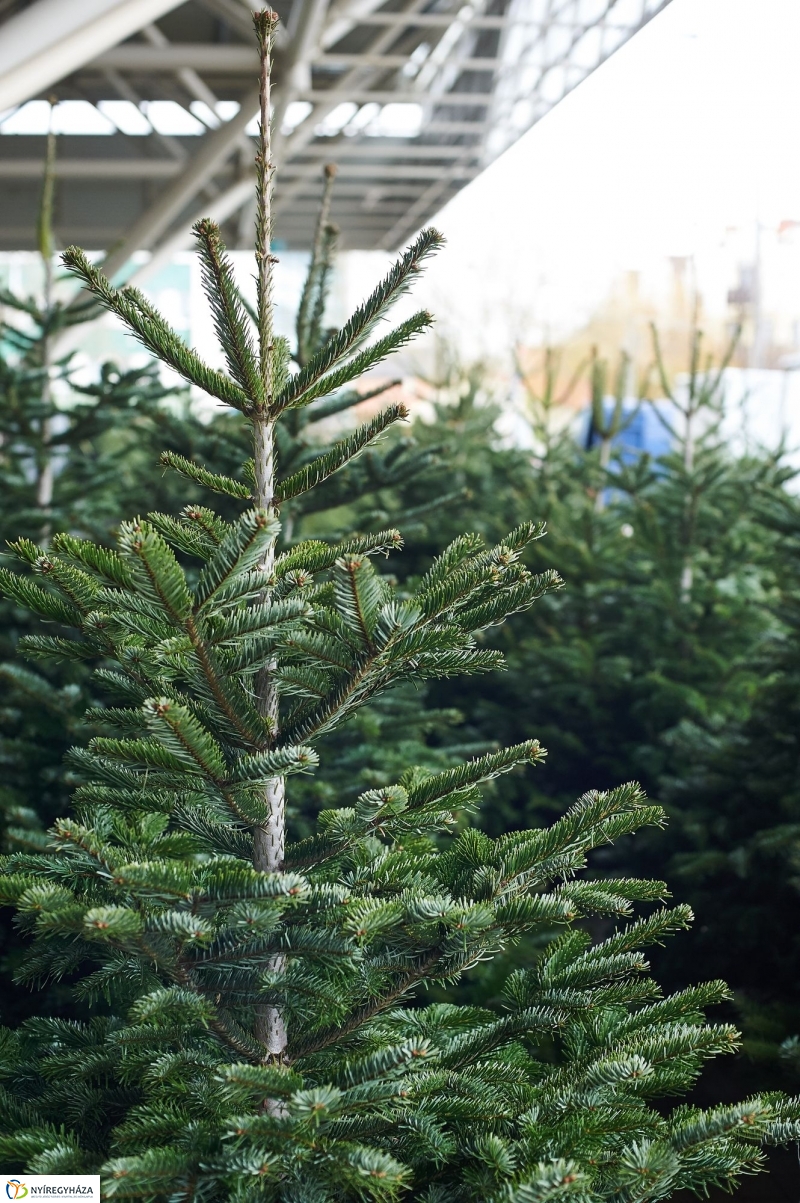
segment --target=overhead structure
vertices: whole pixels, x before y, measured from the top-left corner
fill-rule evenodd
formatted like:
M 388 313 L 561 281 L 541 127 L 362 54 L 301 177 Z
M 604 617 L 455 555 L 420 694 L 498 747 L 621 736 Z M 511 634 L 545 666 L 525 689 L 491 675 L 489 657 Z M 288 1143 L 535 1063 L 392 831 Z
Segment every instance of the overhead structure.
M 277 0 L 282 24 L 276 52 L 275 142 L 281 177 L 276 206 L 276 236 L 285 246 L 303 248 L 310 243 L 323 163 L 335 162 L 339 172 L 332 213 L 347 248 L 395 248 L 664 7 L 670 0 Z M 192 220 L 207 212 L 223 224 L 230 245 L 251 245 L 252 135 L 255 131 L 257 65 L 247 0 L 0 0 L 0 135 L 0 249 L 32 247 L 47 129 L 59 132 L 56 225 L 60 240 L 109 251 L 108 268 L 120 271 L 134 250 L 151 250 L 156 263 L 186 243 Z

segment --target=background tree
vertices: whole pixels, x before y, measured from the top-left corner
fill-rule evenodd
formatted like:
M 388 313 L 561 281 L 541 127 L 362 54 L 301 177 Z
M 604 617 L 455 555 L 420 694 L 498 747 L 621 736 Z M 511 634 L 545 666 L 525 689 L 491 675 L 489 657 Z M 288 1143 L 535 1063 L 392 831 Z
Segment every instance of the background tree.
M 759 518 L 763 496 L 782 497 L 788 473 L 777 455 L 730 453 L 719 436 L 720 368 L 701 361 L 694 336 L 694 366 L 686 384 L 692 412 L 690 466 L 677 412 L 660 403 L 657 411 L 676 428 L 671 451 L 655 457 L 635 448 L 633 427 L 624 432 L 604 468 L 601 445 L 582 446 L 574 428 L 554 425 L 541 398 L 560 391 L 555 381 L 530 397 L 534 451 L 504 445 L 494 430 L 498 407 L 476 402 L 481 386 L 465 383 L 465 396 L 430 425 L 417 424 L 417 437 L 441 443 L 456 466 L 455 480 L 468 486 L 472 497 L 460 510 L 493 534 L 502 524 L 535 514 L 547 519 L 548 537 L 527 552 L 529 567 L 540 570 L 557 565 L 566 587 L 492 635 L 495 645 L 514 656 L 508 675 L 482 683 L 480 691 L 436 685 L 431 700 L 442 707 L 456 703 L 467 717 L 462 738 L 516 740 L 531 722 L 551 749 L 551 757 L 531 788 L 512 778 L 500 784 L 501 802 L 492 812 L 498 828 L 532 821 L 552 807 L 560 810 L 594 782 L 604 787 L 635 775 L 656 795 L 673 757 L 668 735 L 685 719 L 743 719 L 759 677 L 751 653 L 776 622 L 768 604 L 774 581 L 777 540 Z M 410 540 L 412 570 L 423 570 L 433 549 L 429 540 Z M 408 491 L 413 505 L 422 502 L 427 486 L 424 480 Z M 439 525 L 445 538 L 456 533 L 446 514 Z M 687 567 L 691 568 L 691 592 L 686 595 Z M 651 402 L 642 401 L 640 420 Z
M 6 289 L 0 290 L 0 434 L 0 538 L 3 544 L 22 533 L 36 542 L 46 543 L 54 532 L 67 530 L 108 540 L 128 498 L 141 493 L 141 443 L 146 442 L 167 391 L 160 383 L 155 365 L 123 372 L 111 363 L 102 365 L 96 383 L 84 387 L 75 382 L 72 355 L 58 355 L 58 342 L 64 331 L 97 317 L 98 305 L 90 298 L 75 296 L 75 289 L 56 278 L 52 221 L 56 143 L 51 133 L 48 144 L 38 228 L 43 284 L 40 296 L 21 297 Z M 15 652 L 20 638 L 34 630 L 29 613 L 12 601 L 0 604 L 0 674 L 5 692 L 0 717 L 0 751 L 4 781 L 0 794 L 0 837 L 18 846 L 42 846 L 44 828 L 67 807 L 69 794 L 61 764 L 66 748 L 86 731 L 83 715 L 88 699 L 86 674 L 80 665 L 42 665 L 35 669 L 20 666 Z
M 560 395 L 556 355 L 547 356 L 544 383 L 530 394 L 534 453 L 503 445 L 494 428 L 500 410 L 486 403 L 486 378 L 478 374 L 457 406 L 445 410 L 420 436 L 448 444 L 447 430 L 457 431 L 457 462 L 481 504 L 484 530 L 535 511 L 547 515 L 549 537 L 533 547 L 532 566 L 558 565 L 565 577 L 565 590 L 549 596 L 494 635 L 511 660 L 510 674 L 483 682 L 480 692 L 443 682 L 433 692 L 440 706 L 456 701 L 465 718 L 460 738 L 489 741 L 499 731 L 514 740 L 530 721 L 552 752 L 534 781 L 504 777 L 481 821 L 494 831 L 542 820 L 591 783 L 638 776 L 667 805 L 668 835 L 618 845 L 594 863 L 606 872 L 623 869 L 663 876 L 705 917 L 686 942 L 672 942 L 655 956 L 658 973 L 675 989 L 690 981 L 699 963 L 735 985 L 735 1016 L 744 1024 L 746 1058 L 715 1071 L 704 1088 L 704 1097 L 787 1082 L 780 1045 L 800 1027 L 791 929 L 795 908 L 793 819 L 792 656 L 796 641 L 793 503 L 785 488 L 789 473 L 776 455 L 732 452 L 719 436 L 723 378 L 718 367 L 702 359 L 698 334 L 691 339 L 694 367 L 679 390 L 668 378 L 663 384 L 682 407 L 691 408 L 689 468 L 680 411 L 661 406 L 662 417 L 673 426 L 670 452 L 654 458 L 636 448 L 636 429 L 614 433 L 605 471 L 599 440 L 586 446 L 575 427 L 554 424 L 547 399 Z M 633 399 L 620 409 L 620 376 L 610 399 L 595 370 L 592 402 L 607 427 L 646 414 L 646 403 Z M 470 999 L 496 998 L 503 982 L 489 966 L 467 991 Z M 726 936 L 728 903 L 737 916 L 735 937 Z M 483 393 L 469 424 L 463 409 Z M 422 541 L 420 569 L 431 551 Z
M 800 690 L 800 507 L 795 496 L 769 493 L 761 500 L 765 537 L 776 539 L 777 594 L 771 599 L 777 623 L 751 652 L 751 668 L 760 681 L 745 719 L 734 724 L 711 716 L 705 721 L 684 720 L 671 739 L 674 769 L 665 779 L 662 792 L 672 817 L 667 846 L 669 876 L 696 907 L 705 909 L 712 898 L 716 904 L 688 941 L 690 955 L 706 964 L 711 972 L 724 972 L 733 987 L 747 1037 L 746 1047 L 755 1066 L 748 1071 L 752 1079 L 781 1081 L 780 1043 L 800 1029 L 800 969 L 798 867 L 800 860 L 800 749 L 798 745 Z M 661 962 L 673 981 L 685 973 L 684 966 L 667 952 Z M 731 931 L 719 920 L 720 911 L 734 919 Z

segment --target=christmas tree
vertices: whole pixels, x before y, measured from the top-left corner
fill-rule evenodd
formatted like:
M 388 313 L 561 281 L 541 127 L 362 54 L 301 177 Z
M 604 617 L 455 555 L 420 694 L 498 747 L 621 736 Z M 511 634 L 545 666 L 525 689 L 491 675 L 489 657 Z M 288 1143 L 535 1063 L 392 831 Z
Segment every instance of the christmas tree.
M 0 536 L 4 544 L 21 534 L 44 545 L 52 534 L 66 531 L 109 543 L 121 518 L 146 494 L 157 509 L 171 514 L 181 508 L 180 486 L 163 465 L 213 461 L 221 471 L 234 473 L 247 457 L 248 425 L 242 414 L 228 410 L 200 416 L 187 393 L 167 389 L 160 381 L 157 364 L 122 371 L 112 362 L 102 364 L 95 382 L 79 384 L 75 375 L 74 352 L 59 352 L 61 334 L 98 316 L 100 309 L 94 298 L 81 298 L 55 270 L 52 220 L 56 139 L 49 137 L 38 229 L 43 284 L 40 296 L 22 296 L 7 288 L 0 290 L 0 304 L 13 315 L 0 323 L 3 348 L 0 352 L 0 456 L 4 486 L 0 500 Z M 44 828 L 68 807 L 69 786 L 65 784 L 62 760 L 69 746 L 92 731 L 83 716 L 91 701 L 85 665 L 50 662 L 24 668 L 16 659 L 16 643 L 33 629 L 31 615 L 12 601 L 0 609 L 0 674 L 5 686 L 5 704 L 0 714 L 0 748 L 5 770 L 0 806 L 6 846 L 41 846 Z M 309 514 L 301 509 L 312 495 L 298 497 L 291 514 L 284 514 L 283 537 L 322 517 L 324 525 L 330 511 L 393 485 L 400 478 L 406 484 L 437 465 L 438 448 L 419 448 L 408 434 L 389 449 L 373 445 L 314 492 Z M 298 318 L 293 358 L 300 367 L 331 331 L 324 326 L 328 287 L 334 260 L 336 231 L 327 218 L 334 169 L 328 166 L 316 237 Z M 326 417 L 345 412 L 396 385 L 394 380 L 362 393 L 349 388 L 293 414 L 290 429 L 281 430 L 280 463 L 287 476 L 332 447 L 335 440 L 316 437 L 317 424 Z M 391 742 L 395 707 L 387 705 L 370 719 L 385 728 L 384 741 Z M 450 715 L 427 715 L 421 726 L 450 721 Z M 234 516 L 236 501 L 221 505 L 225 517 Z M 440 507 L 442 499 L 435 496 L 423 510 Z
M 795 496 L 766 494 L 759 499 L 766 538 L 777 537 L 776 590 L 769 596 L 776 623 L 750 653 L 751 667 L 760 680 L 746 717 L 737 724 L 686 719 L 674 735 L 675 769 L 664 781 L 662 794 L 673 818 L 665 850 L 670 874 L 708 918 L 689 940 L 690 953 L 714 971 L 727 974 L 743 1017 L 747 1051 L 759 1076 L 780 1080 L 780 1044 L 800 1032 L 800 1002 L 797 991 L 800 951 L 797 935 L 800 907 L 797 872 L 800 861 L 800 747 L 798 743 L 798 701 L 800 693 L 800 507 Z M 681 971 L 670 954 L 663 954 L 666 969 L 674 978 Z M 731 932 L 722 929 L 721 914 L 733 919 Z M 796 1058 L 796 1039 L 788 1049 Z M 771 933 L 782 931 L 780 943 Z
M 432 688 L 432 703 L 445 707 L 456 703 L 466 716 L 465 737 L 517 742 L 531 722 L 551 754 L 532 785 L 513 777 L 501 785 L 501 804 L 491 812 L 499 824 L 528 822 L 554 807 L 560 812 L 578 793 L 636 776 L 656 796 L 665 774 L 674 775 L 672 735 L 684 721 L 740 722 L 746 717 L 761 671 L 754 664 L 754 650 L 774 624 L 768 605 L 776 574 L 777 537 L 760 519 L 765 496 L 780 502 L 789 471 L 776 454 L 733 453 L 720 437 L 719 421 L 724 381 L 720 364 L 709 363 L 694 332 L 686 399 L 665 376 L 664 387 L 693 409 L 688 439 L 684 420 L 664 400 L 649 400 L 657 391 L 655 365 L 618 418 L 620 426 L 652 405 L 675 428 L 667 453 L 655 456 L 626 443 L 626 430 L 618 431 L 604 466 L 603 430 L 610 434 L 622 391 L 618 377 L 601 410 L 597 360 L 594 374 L 595 440 L 548 419 L 547 396 L 562 394 L 569 382 L 554 385 L 555 355 L 542 373 L 546 383 L 530 391 L 532 450 L 502 446 L 491 428 L 496 414 L 489 405 L 475 410 L 471 423 L 483 422 L 488 435 L 470 438 L 465 422 L 459 432 L 458 464 L 464 464 L 464 481 L 482 504 L 481 528 L 495 530 L 504 517 L 532 513 L 547 518 L 548 538 L 534 544 L 525 556 L 528 567 L 539 572 L 556 566 L 567 584 L 490 637 L 511 660 L 509 674 L 482 681 L 479 689 L 445 682 Z M 426 430 L 426 437 L 447 445 L 445 421 Z M 659 837 L 651 842 L 659 873 L 664 872 L 663 845 Z M 409 493 L 414 504 L 425 499 L 425 481 Z M 454 529 L 447 515 L 440 525 L 445 538 Z M 631 853 L 641 865 L 641 848 Z
M 0 535 L 4 543 L 21 534 L 40 545 L 64 531 L 110 545 L 120 520 L 145 495 L 158 510 L 178 513 L 183 482 L 160 463 L 212 462 L 225 473 L 238 471 L 248 452 L 248 422 L 237 410 L 200 413 L 188 394 L 162 385 L 156 363 L 126 371 L 105 362 L 93 383 L 78 383 L 74 353 L 60 350 L 61 334 L 96 318 L 102 310 L 93 298 L 75 293 L 74 282 L 56 270 L 52 218 L 55 178 L 56 139 L 49 137 L 38 226 L 42 285 L 38 295 L 20 295 L 6 287 L 0 294 L 7 316 L 0 326 L 4 344 L 0 357 L 0 458 L 5 478 L 0 500 Z M 0 716 L 0 756 L 4 770 L 0 798 L 0 849 L 39 849 L 47 846 L 46 830 L 56 817 L 68 813 L 74 775 L 64 755 L 75 742 L 85 743 L 104 729 L 91 715 L 109 695 L 92 673 L 101 658 L 74 661 L 49 658 L 25 665 L 17 655 L 19 641 L 38 630 L 38 621 L 13 593 L 0 603 L 0 677 L 5 691 Z M 458 712 L 421 709 L 419 686 L 364 707 L 341 741 L 327 751 L 323 771 L 304 781 L 293 800 L 293 811 L 300 826 L 333 798 L 391 782 L 409 761 L 443 768 L 454 762 L 447 748 L 426 746 L 431 733 L 442 733 L 460 719 Z M 410 434 L 388 449 L 374 444 L 316 491 L 309 514 L 300 509 L 309 494 L 299 498 L 285 525 L 330 524 L 329 511 L 392 485 L 401 476 L 406 483 L 431 470 L 439 458 L 436 447 L 418 448 Z M 334 171 L 327 167 L 316 241 L 298 318 L 293 358 L 298 365 L 332 332 L 324 326 L 328 284 L 334 259 L 335 231 L 326 218 Z M 293 415 L 292 429 L 281 432 L 281 471 L 287 476 L 332 447 L 336 439 L 317 436 L 319 419 L 349 410 L 397 383 L 393 381 L 365 393 L 349 387 Z M 26 945 L 5 910 L 0 917 L 0 989 L 3 1021 L 20 1021 L 32 1012 L 72 1015 L 76 1009 L 65 986 L 55 983 L 36 998 L 11 988 L 12 975 L 26 956 Z M 235 517 L 237 501 L 218 497 L 224 517 Z M 429 509 L 442 510 L 438 495 L 417 516 L 418 527 Z
M 55 276 L 52 218 L 56 140 L 49 136 L 38 228 L 42 283 L 39 295 L 20 296 L 9 288 L 0 288 L 0 305 L 5 313 L 0 324 L 0 453 L 3 487 L 0 497 L 0 538 L 3 544 L 22 533 L 37 543 L 46 543 L 55 531 L 67 530 L 108 540 L 126 498 L 141 495 L 142 478 L 131 461 L 134 442 L 146 437 L 167 390 L 160 383 L 155 365 L 122 372 L 112 363 L 103 364 L 94 384 L 78 385 L 72 355 L 58 351 L 63 333 L 97 316 L 98 306 L 92 298 L 80 297 Z M 60 764 L 68 747 L 86 731 L 87 675 L 81 665 L 41 665 L 36 669 L 21 666 L 16 656 L 17 641 L 39 627 L 28 611 L 14 598 L 0 606 L 0 676 L 5 694 L 0 715 L 0 754 L 5 772 L 0 798 L 0 847 L 9 839 L 15 846 L 42 846 L 43 829 L 66 809 L 69 793 Z
M 492 833 L 558 811 L 594 780 L 605 786 L 636 775 L 664 802 L 669 821 L 666 833 L 617 845 L 594 860 L 596 869 L 664 875 L 702 918 L 689 935 L 657 953 L 658 975 L 675 989 L 691 980 L 698 964 L 730 983 L 747 1055 L 715 1070 L 703 1093 L 773 1087 L 787 1081 L 782 1043 L 795 1063 L 800 1018 L 797 952 L 792 934 L 798 904 L 795 716 L 798 576 L 796 504 L 784 488 L 790 470 L 773 454 L 731 450 L 719 436 L 724 364 L 710 362 L 695 329 L 682 390 L 666 375 L 656 340 L 653 364 L 636 393 L 626 382 L 624 356 L 610 369 L 592 357 L 590 433 L 553 422 L 553 412 L 569 390 L 554 350 L 543 354 L 539 382 L 528 372 L 528 403 L 534 451 L 503 445 L 495 428 L 500 408 L 485 402 L 490 393 L 486 372 L 461 370 L 450 387 L 460 400 L 442 408 L 419 435 L 442 443 L 481 510 L 466 517 L 491 531 L 510 516 L 534 512 L 548 516 L 548 538 L 534 545 L 528 564 L 562 569 L 567 585 L 495 633 L 512 666 L 504 677 L 482 680 L 480 689 L 445 681 L 433 686 L 434 701 L 443 706 L 457 702 L 464 715 L 464 739 L 519 738 L 530 722 L 551 752 L 532 784 L 516 774 L 504 778 L 478 820 Z M 663 372 L 659 391 L 674 396 L 675 407 L 660 401 L 658 411 L 673 426 L 671 451 L 656 459 L 626 444 L 626 431 L 650 403 L 643 396 Z M 498 976 L 488 967 L 464 994 L 472 1000 L 496 997 Z M 424 479 L 409 490 L 415 504 L 424 499 Z
M 414 590 L 399 590 L 372 561 L 401 547 L 397 531 L 279 547 L 280 508 L 334 473 L 402 414 L 395 405 L 288 478 L 276 476 L 276 429 L 287 415 L 353 381 L 431 324 L 424 311 L 370 342 L 374 329 L 442 240 L 425 230 L 351 319 L 292 375 L 287 345 L 273 333 L 269 57 L 278 17 L 268 10 L 254 15 L 262 62 L 261 129 L 257 162 L 257 311 L 251 323 L 214 224 L 198 222 L 196 234 L 227 373 L 206 366 L 138 291 L 114 289 L 75 247 L 64 258 L 97 298 L 164 362 L 248 419 L 253 458 L 240 478 L 182 463 L 192 481 L 241 502 L 240 516 L 226 520 L 205 504 L 190 503 L 179 518 L 154 513 L 122 525 L 115 549 L 64 533 L 44 549 L 23 538 L 14 545 L 26 571 L 5 580 L 7 590 L 58 629 L 24 641 L 29 656 L 101 659 L 98 676 L 122 703 L 92 716 L 110 731 L 69 754 L 81 780 L 74 818 L 55 823 L 47 851 L 6 856 L 0 888 L 34 942 L 19 979 L 69 978 L 80 998 L 104 1002 L 86 1022 L 38 1017 L 0 1036 L 0 1156 L 30 1172 L 102 1171 L 108 1198 L 315 1200 L 539 1201 L 663 1199 L 686 1185 L 698 1191 L 760 1167 L 763 1145 L 800 1136 L 800 1105 L 776 1095 L 705 1111 L 685 1106 L 665 1115 L 650 1100 L 687 1090 L 706 1059 L 736 1047 L 735 1030 L 705 1023 L 702 1009 L 726 995 L 718 981 L 664 999 L 648 976 L 643 950 L 689 923 L 688 908 L 654 909 L 595 944 L 574 921 L 588 915 L 623 916 L 664 898 L 664 883 L 579 877 L 591 850 L 661 818 L 633 784 L 585 795 L 552 827 L 489 838 L 468 825 L 483 782 L 543 758 L 533 738 L 438 773 L 410 768 L 394 783 L 320 815 L 313 835 L 297 841 L 286 828 L 286 780 L 315 770 L 319 740 L 399 682 L 496 670 L 502 657 L 483 643 L 482 632 L 559 585 L 555 573 L 531 574 L 519 557 L 542 528 L 527 522 L 490 549 L 464 535 L 445 549 Z M 508 976 L 503 1010 L 425 1003 L 419 989 L 451 982 L 528 931 L 565 926 L 537 963 Z

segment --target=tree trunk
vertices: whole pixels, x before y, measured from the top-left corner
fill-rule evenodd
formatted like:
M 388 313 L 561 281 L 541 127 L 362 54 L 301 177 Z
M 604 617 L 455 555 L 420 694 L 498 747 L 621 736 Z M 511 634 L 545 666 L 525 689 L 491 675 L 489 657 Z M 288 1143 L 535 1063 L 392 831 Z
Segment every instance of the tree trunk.
M 264 396 L 253 414 L 255 501 L 257 507 L 272 511 L 275 486 L 275 419 L 272 413 L 274 366 L 273 310 L 272 299 L 271 206 L 272 177 L 270 120 L 271 60 L 272 43 L 278 19 L 277 14 L 267 10 L 253 14 L 259 42 L 261 65 L 259 147 L 256 160 L 257 188 L 256 254 L 258 273 L 258 329 L 260 370 Z M 266 818 L 254 831 L 253 864 L 258 871 L 282 872 L 285 844 L 285 779 L 276 777 L 266 783 L 264 794 Z M 287 1042 L 286 1026 L 280 1007 L 260 1004 L 255 1011 L 255 1033 L 265 1050 L 264 1061 L 278 1061 L 284 1059 Z M 256 677 L 256 704 L 269 729 L 269 744 L 274 747 L 279 731 L 279 700 L 274 678 L 275 662 L 268 662 Z M 260 565 L 266 582 L 272 579 L 275 562 L 275 544 L 272 540 Z M 283 955 L 272 955 L 267 962 L 267 971 L 280 973 L 286 964 Z M 276 1100 L 267 1099 L 264 1107 L 270 1114 L 281 1114 L 281 1104 Z

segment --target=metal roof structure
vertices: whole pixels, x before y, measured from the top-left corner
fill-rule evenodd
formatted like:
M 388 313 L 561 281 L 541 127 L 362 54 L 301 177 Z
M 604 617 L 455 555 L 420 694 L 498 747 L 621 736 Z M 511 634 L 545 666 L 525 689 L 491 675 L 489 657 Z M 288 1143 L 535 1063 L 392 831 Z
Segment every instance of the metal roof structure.
M 333 161 L 339 168 L 332 213 L 347 248 L 395 248 L 664 7 L 670 0 L 277 0 L 282 25 L 276 50 L 274 126 L 279 173 L 275 235 L 285 247 L 308 247 L 318 202 L 322 164 Z M 150 249 L 159 260 L 186 244 L 190 223 L 203 213 L 222 223 L 229 245 L 251 245 L 252 150 L 257 64 L 247 0 L 0 0 L 0 249 L 32 248 L 46 133 L 51 124 L 59 135 L 56 225 L 60 240 L 111 251 L 107 266 L 118 270 L 134 250 Z

